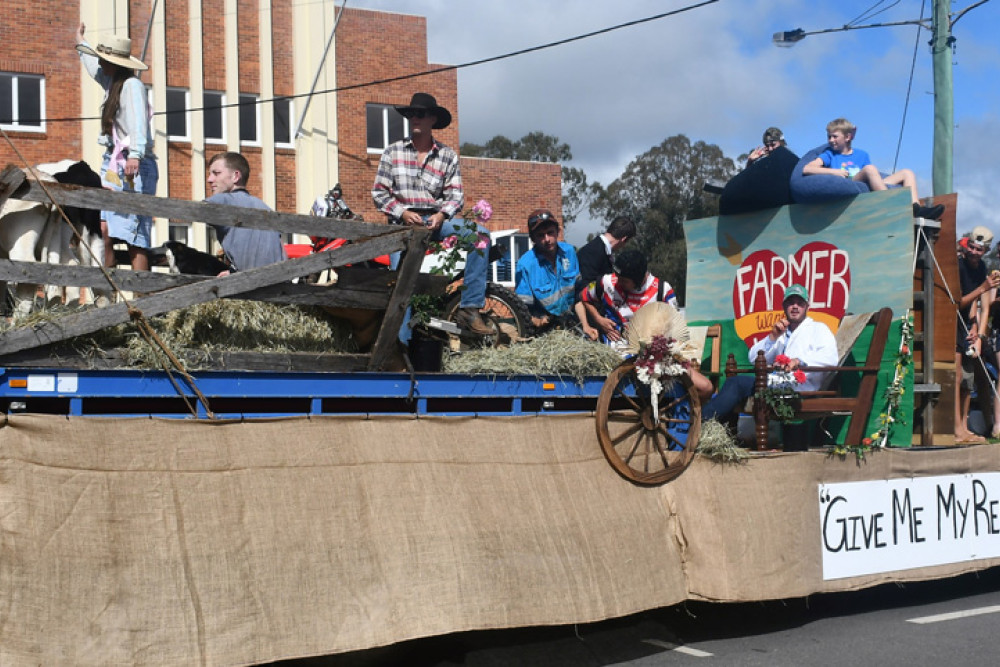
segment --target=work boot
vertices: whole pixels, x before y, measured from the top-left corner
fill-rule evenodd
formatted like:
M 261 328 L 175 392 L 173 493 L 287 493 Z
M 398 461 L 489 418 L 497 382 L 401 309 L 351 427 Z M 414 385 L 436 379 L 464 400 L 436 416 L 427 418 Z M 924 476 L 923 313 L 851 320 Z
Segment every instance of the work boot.
M 918 203 L 913 203 L 913 216 L 929 220 L 939 220 L 945 210 L 945 206 L 942 203 L 934 206 L 923 206 Z
M 483 336 L 490 336 L 496 333 L 493 327 L 483 320 L 478 308 L 472 307 L 465 307 L 458 310 L 455 317 L 456 324 L 476 335 Z

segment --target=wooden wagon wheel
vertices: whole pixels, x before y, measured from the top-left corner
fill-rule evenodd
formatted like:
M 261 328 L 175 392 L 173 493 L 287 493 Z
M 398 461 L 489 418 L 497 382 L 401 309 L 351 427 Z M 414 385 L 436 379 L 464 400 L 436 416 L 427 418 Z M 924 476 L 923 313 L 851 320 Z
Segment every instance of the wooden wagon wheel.
M 693 458 L 700 433 L 701 419 L 700 400 L 688 377 L 684 375 L 660 393 L 657 403 L 658 420 L 654 417 L 649 386 L 640 381 L 636 375 L 634 363 L 628 361 L 617 367 L 608 377 L 598 398 L 596 410 L 596 431 L 603 451 L 610 464 L 624 477 L 636 483 L 651 485 L 664 483 L 673 479 L 683 472 Z

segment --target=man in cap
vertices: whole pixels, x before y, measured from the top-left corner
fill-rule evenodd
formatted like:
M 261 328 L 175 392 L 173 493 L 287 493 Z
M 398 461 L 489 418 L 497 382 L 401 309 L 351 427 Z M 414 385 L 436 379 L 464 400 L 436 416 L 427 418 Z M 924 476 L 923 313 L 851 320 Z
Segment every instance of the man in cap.
M 639 250 L 629 250 L 621 253 L 615 260 L 612 272 L 591 283 L 582 290 L 576 309 L 577 316 L 586 335 L 593 340 L 601 339 L 611 345 L 623 340 L 625 327 L 639 309 L 650 302 L 661 301 L 677 307 L 676 295 L 668 282 L 650 274 L 645 256 Z
M 527 306 L 531 315 L 533 326 L 538 330 L 545 330 L 570 315 L 575 301 L 576 284 L 580 274 L 577 256 L 573 246 L 558 240 L 560 229 L 559 220 L 547 209 L 537 209 L 530 214 L 528 220 L 528 231 L 533 247 L 518 260 L 515 279 L 515 292 Z
M 452 235 L 469 236 L 465 221 L 454 218 L 462 209 L 464 198 L 457 152 L 433 138 L 433 130 L 447 128 L 451 121 L 451 113 L 437 103 L 432 95 L 420 92 L 413 95 L 409 105 L 394 107 L 409 123 L 410 136 L 387 147 L 381 157 L 372 191 L 373 202 L 378 209 L 387 216 L 391 224 L 425 226 L 432 232 L 431 239 L 438 240 Z M 487 251 L 469 247 L 459 313 L 456 318 L 459 324 L 477 335 L 493 335 L 495 330 L 483 320 L 480 311 L 485 304 L 488 263 Z M 488 230 L 477 225 L 478 234 L 488 236 Z M 393 256 L 393 269 L 398 264 L 398 253 Z
M 805 287 L 794 283 L 785 290 L 783 300 L 784 317 L 775 322 L 770 333 L 756 342 L 750 349 L 748 357 L 751 363 L 755 362 L 758 352 L 762 350 L 769 365 L 773 365 L 778 354 L 791 358 L 784 370 L 793 371 L 802 366 L 835 366 L 838 361 L 837 345 L 834 336 L 827 326 L 808 317 L 809 295 Z M 745 374 L 727 379 L 718 393 L 703 406 L 702 419 L 723 419 L 731 414 L 753 394 L 755 378 L 751 375 Z M 827 372 L 806 372 L 804 382 L 796 386 L 797 391 L 814 391 L 820 389 Z
M 977 226 L 959 242 L 958 268 L 962 295 L 959 305 L 959 317 L 957 321 L 955 365 L 956 370 L 955 389 L 955 421 L 954 430 L 956 443 L 984 442 L 982 437 L 971 432 L 968 427 L 968 417 L 971 400 L 971 390 L 977 378 L 989 382 L 978 358 L 981 348 L 980 334 L 985 333 L 986 323 L 995 288 L 1000 286 L 1000 272 L 995 271 L 988 275 L 982 257 L 988 251 L 993 239 L 992 231 L 983 226 Z

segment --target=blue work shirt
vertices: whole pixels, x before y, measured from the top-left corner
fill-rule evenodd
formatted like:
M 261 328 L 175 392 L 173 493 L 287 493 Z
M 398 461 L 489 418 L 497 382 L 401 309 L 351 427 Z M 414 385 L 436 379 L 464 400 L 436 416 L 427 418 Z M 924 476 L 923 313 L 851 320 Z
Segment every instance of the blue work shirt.
M 554 265 L 539 256 L 534 248 L 520 258 L 517 263 L 515 291 L 536 315 L 542 310 L 554 316 L 560 316 L 570 311 L 575 301 L 575 286 L 580 271 L 575 249 L 565 242 L 558 242 Z

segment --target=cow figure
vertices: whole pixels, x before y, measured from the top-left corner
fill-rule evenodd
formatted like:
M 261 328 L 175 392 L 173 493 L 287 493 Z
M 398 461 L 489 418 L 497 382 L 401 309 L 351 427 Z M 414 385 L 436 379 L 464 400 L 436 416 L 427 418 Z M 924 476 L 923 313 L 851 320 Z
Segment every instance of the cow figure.
M 37 202 L 8 199 L 0 210 L 0 256 L 18 261 L 95 266 L 103 266 L 104 244 L 101 232 L 100 211 L 69 206 L 62 207 L 73 227 L 69 227 L 54 206 Z M 65 160 L 57 163 L 39 165 L 34 168 L 39 181 L 64 183 L 101 188 L 100 177 L 86 163 Z M 38 287 L 34 284 L 18 283 L 13 291 L 16 313 L 24 316 L 31 310 Z M 45 287 L 45 297 L 48 304 L 63 303 L 63 288 L 55 285 Z M 80 298 L 80 287 L 66 287 L 65 300 L 67 304 L 77 304 Z M 99 303 L 107 300 L 108 293 L 95 290 L 95 298 Z M 82 239 L 82 245 L 74 233 L 75 229 Z

